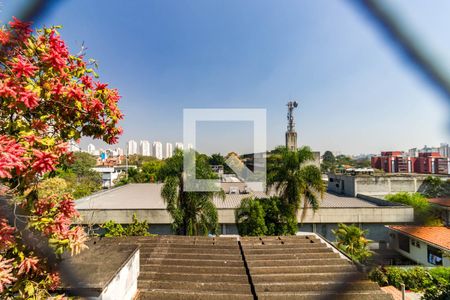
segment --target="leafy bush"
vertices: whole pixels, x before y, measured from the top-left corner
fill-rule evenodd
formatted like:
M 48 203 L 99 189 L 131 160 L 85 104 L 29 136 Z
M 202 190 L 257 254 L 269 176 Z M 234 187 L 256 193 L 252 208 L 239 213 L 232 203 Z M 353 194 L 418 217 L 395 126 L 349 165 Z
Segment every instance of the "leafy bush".
M 371 241 L 365 238 L 367 231 L 363 230 L 356 226 L 352 225 L 338 224 L 338 229 L 331 231 L 335 234 L 337 242 L 337 247 L 347 254 L 354 260 L 360 262 L 365 262 L 372 254 L 368 247 Z
M 267 229 L 264 218 L 265 214 L 263 207 L 257 199 L 247 198 L 242 200 L 240 207 L 236 211 L 236 219 L 238 230 L 240 235 L 245 236 L 261 236 L 267 234 Z
M 437 212 L 431 206 L 428 201 L 423 195 L 419 193 L 415 193 L 399 192 L 399 193 L 387 195 L 385 198 L 386 200 L 399 203 L 408 205 L 414 207 L 414 214 L 415 222 L 421 224 L 429 226 L 442 226 L 442 220 L 438 216 Z
M 277 197 L 272 197 L 268 198 L 258 199 L 263 208 L 265 214 L 264 219 L 265 224 L 267 228 L 266 235 L 292 235 L 296 233 L 298 229 L 297 226 L 297 220 L 295 211 L 293 207 L 289 205 L 285 204 L 283 200 Z
M 133 223 L 132 223 L 125 227 L 111 220 L 100 226 L 105 230 L 102 236 L 107 237 L 135 236 L 148 236 L 152 235 L 148 232 L 149 228 L 148 222 L 146 221 L 139 222 L 135 214 L 132 215 Z
M 278 235 L 291 235 L 296 233 L 297 229 L 297 220 L 294 208 L 290 205 L 286 204 L 278 197 L 272 197 L 270 198 L 263 198 L 259 199 L 255 198 L 248 198 L 243 200 L 240 207 L 236 210 L 236 221 L 238 228 L 239 234 L 245 236 Z
M 422 267 L 418 267 L 407 269 L 396 267 L 379 267 L 372 270 L 369 274 L 369 278 L 373 281 L 377 282 L 380 286 L 392 285 L 399 289 L 401 288 L 401 284 L 405 284 L 405 289 L 421 292 L 425 292 L 422 299 L 429 300 L 441 300 L 448 299 L 449 295 L 450 279 L 450 267 L 437 267 L 430 269 L 426 269 Z
M 424 300 L 449 300 L 450 298 L 450 283 L 446 283 L 448 284 L 438 284 L 430 287 L 426 289 L 424 294 L 421 299 Z

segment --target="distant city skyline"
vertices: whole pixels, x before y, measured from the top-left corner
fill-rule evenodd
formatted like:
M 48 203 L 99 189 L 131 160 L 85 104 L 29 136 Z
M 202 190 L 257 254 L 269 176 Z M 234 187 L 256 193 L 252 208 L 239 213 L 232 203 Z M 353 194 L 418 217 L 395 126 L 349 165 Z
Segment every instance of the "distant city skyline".
M 359 8 L 353 1 L 284 1 L 280 3 L 272 1 L 201 1 L 185 2 L 136 0 L 124 5 L 120 2 L 80 0 L 57 2 L 36 25 L 64 25 L 60 32 L 72 52 L 78 52 L 83 43 L 87 48 L 86 56 L 98 60 L 100 79 L 118 90 L 122 96 L 119 106 L 126 116 L 121 124 L 125 130 L 118 146 L 123 148 L 128 140 L 182 141 L 182 117 L 184 108 L 265 108 L 267 112 L 267 148 L 271 149 L 278 145 L 283 145 L 286 126 L 286 103 L 291 100 L 299 101 L 299 108 L 295 113 L 299 147 L 305 144 L 318 151 L 338 151 L 346 154 L 377 153 L 384 150 L 407 149 L 415 145 L 436 145 L 449 140 L 449 108 L 446 98 L 424 79 L 410 62 L 399 54 L 397 49 Z M 423 1 L 400 0 L 388 3 L 400 12 L 399 16 L 416 34 L 438 62 L 450 69 L 450 40 L 446 38 L 449 24 L 450 2 L 441 2 L 431 5 Z M 216 126 L 214 131 L 205 130 L 205 136 L 198 140 L 214 141 L 205 144 L 204 152 L 225 152 L 227 144 L 236 139 L 242 147 L 235 151 L 242 153 L 249 152 L 249 131 L 244 127 L 230 131 L 226 126 Z M 0 18 L 4 25 L 24 1 L 10 2 L 2 6 Z M 82 146 L 92 143 L 97 147 L 107 148 L 101 142 L 85 139 Z

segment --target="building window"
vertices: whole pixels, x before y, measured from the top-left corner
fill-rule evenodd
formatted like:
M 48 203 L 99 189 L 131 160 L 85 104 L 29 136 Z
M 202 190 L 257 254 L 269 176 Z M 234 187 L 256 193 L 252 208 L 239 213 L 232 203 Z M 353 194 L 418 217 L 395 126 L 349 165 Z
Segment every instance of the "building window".
M 436 248 L 429 246 L 428 247 L 428 257 L 427 259 L 428 263 L 439 266 L 442 265 L 442 251 Z
M 412 245 L 418 248 L 420 248 L 420 242 L 418 240 L 412 239 L 411 242 Z
M 398 243 L 399 249 L 403 250 L 404 251 L 409 253 L 410 251 L 410 241 L 409 237 L 406 236 L 402 234 L 398 234 Z
M 329 178 L 330 183 L 331 182 L 334 182 L 334 178 Z

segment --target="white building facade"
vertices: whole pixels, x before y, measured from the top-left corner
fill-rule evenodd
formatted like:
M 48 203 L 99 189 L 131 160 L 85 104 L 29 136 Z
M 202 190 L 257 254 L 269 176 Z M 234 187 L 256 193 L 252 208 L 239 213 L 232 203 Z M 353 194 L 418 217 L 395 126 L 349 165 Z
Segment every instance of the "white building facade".
M 448 143 L 441 143 L 439 148 L 439 152 L 441 156 L 445 157 L 449 157 L 449 152 L 450 148 Z
M 175 145 L 175 149 L 178 149 L 183 151 L 184 150 L 184 146 L 183 143 L 179 142 L 176 142 Z
M 138 146 L 136 141 L 132 140 L 129 140 L 127 144 L 127 154 L 129 155 L 133 155 L 138 154 Z
M 140 154 L 143 156 L 151 156 L 151 151 L 150 142 L 146 140 L 141 140 L 140 143 Z
M 173 148 L 172 143 L 166 143 L 166 147 L 165 148 L 166 152 L 165 154 L 165 158 L 169 158 L 173 156 Z
M 94 155 L 96 150 L 96 148 L 93 144 L 89 144 L 87 147 L 87 151 L 89 154 Z
M 153 144 L 153 156 L 160 160 L 163 159 L 163 150 L 162 143 L 158 141 L 155 141 Z

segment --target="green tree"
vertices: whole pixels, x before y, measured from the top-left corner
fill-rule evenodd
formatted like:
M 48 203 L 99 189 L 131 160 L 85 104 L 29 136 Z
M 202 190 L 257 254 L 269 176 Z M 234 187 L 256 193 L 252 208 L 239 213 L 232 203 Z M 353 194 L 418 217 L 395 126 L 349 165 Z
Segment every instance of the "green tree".
M 213 196 L 220 196 L 224 198 L 224 192 L 198 192 L 184 191 L 184 177 L 188 175 L 183 171 L 183 152 L 177 149 L 173 157 L 167 159 L 165 164 L 158 173 L 161 178 L 165 178 L 161 194 L 167 205 L 167 209 L 173 219 L 172 227 L 177 234 L 193 236 L 194 235 L 206 235 L 209 233 L 215 234 L 218 229 L 218 217 L 217 210 L 213 202 Z M 196 164 L 196 179 L 217 179 L 216 175 L 211 169 L 206 156 L 193 152 L 187 155 L 195 154 Z
M 269 198 L 247 198 L 242 201 L 240 206 L 236 211 L 236 221 L 238 228 L 239 234 L 245 236 L 253 236 L 268 235 L 272 236 L 285 235 L 291 235 L 297 233 L 297 219 L 292 207 L 288 205 L 278 197 L 271 197 Z
M 424 191 L 421 193 L 427 197 L 432 198 L 439 197 L 450 196 L 450 181 L 448 180 L 445 181 L 440 179 L 441 178 L 433 176 L 429 176 L 425 179 L 424 184 Z
M 97 161 L 96 158 L 88 153 L 82 152 L 74 152 L 73 155 L 73 162 L 66 167 L 79 176 L 83 176 L 83 175 L 92 171 L 92 168 L 96 166 Z
M 336 167 L 336 159 L 334 155 L 331 151 L 325 151 L 325 153 L 323 155 L 323 161 L 322 159 L 321 169 L 323 172 L 327 172 L 334 171 Z
M 240 235 L 245 236 L 261 236 L 267 234 L 267 227 L 265 221 L 265 212 L 263 208 L 258 199 L 250 198 L 243 199 L 239 208 L 235 211 L 237 227 Z
M 265 198 L 259 199 L 259 201 L 264 210 L 265 216 L 264 218 L 267 229 L 266 235 L 291 235 L 295 234 L 298 230 L 297 225 L 297 218 L 292 206 L 288 205 L 278 197 L 271 197 L 269 198 Z
M 320 169 L 313 165 L 307 163 L 314 158 L 313 153 L 309 147 L 303 147 L 295 151 L 290 151 L 285 147 L 278 147 L 269 158 L 268 172 L 267 177 L 267 190 L 275 189 L 281 199 L 292 207 L 292 212 L 296 213 L 303 201 L 302 221 L 310 205 L 314 211 L 318 209 L 320 201 L 323 197 L 325 190 L 325 186 L 322 180 Z
M 156 160 L 153 160 L 147 161 L 142 164 L 142 168 L 141 170 L 145 177 L 146 182 L 159 182 L 164 180 L 164 178 L 160 178 L 159 175 L 159 171 L 163 166 L 165 163 L 164 161 L 154 159 Z
M 365 262 L 368 258 L 372 256 L 372 252 L 368 248 L 370 241 L 365 236 L 367 232 L 354 225 L 338 224 L 338 229 L 331 231 L 336 235 L 337 247 L 344 252 L 354 260 L 360 262 Z

